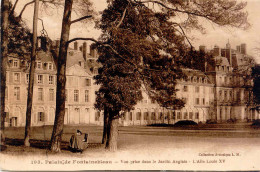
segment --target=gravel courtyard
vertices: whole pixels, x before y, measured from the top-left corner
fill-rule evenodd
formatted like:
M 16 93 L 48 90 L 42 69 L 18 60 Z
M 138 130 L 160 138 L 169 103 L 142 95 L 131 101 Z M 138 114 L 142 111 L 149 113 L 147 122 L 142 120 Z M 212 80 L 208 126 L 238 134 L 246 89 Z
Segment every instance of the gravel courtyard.
M 43 169 L 59 169 L 65 167 L 71 167 L 71 164 L 65 164 L 69 161 L 75 165 L 77 169 L 86 169 L 86 167 L 93 169 L 151 169 L 155 170 L 164 169 L 191 170 L 197 169 L 220 170 L 224 169 L 249 170 L 255 170 L 260 169 L 260 152 L 260 130 L 251 128 L 248 124 L 238 124 L 236 125 L 225 124 L 221 125 L 205 125 L 198 127 L 179 128 L 173 127 L 149 127 L 145 126 L 125 127 L 119 127 L 118 152 L 110 152 L 105 150 L 101 144 L 102 134 L 102 127 L 98 126 L 65 126 L 63 138 L 62 150 L 62 154 L 51 154 L 47 149 L 49 144 L 48 140 L 50 140 L 52 130 L 52 126 L 36 127 L 32 128 L 31 142 L 32 148 L 25 148 L 22 143 L 24 128 L 6 128 L 7 148 L 0 153 L 2 168 L 3 158 L 5 163 L 12 160 L 17 159 L 20 164 L 19 169 L 30 169 L 37 166 Z M 72 153 L 66 149 L 70 136 L 78 129 L 85 133 L 89 133 L 89 148 L 82 153 Z M 12 168 L 17 169 L 18 165 Z

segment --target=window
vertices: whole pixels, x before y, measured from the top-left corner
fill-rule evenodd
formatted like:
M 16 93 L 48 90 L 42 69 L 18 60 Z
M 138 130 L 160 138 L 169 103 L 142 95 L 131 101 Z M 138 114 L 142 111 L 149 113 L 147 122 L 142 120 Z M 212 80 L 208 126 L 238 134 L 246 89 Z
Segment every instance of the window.
M 20 82 L 20 73 L 14 73 L 14 82 Z
M 172 114 L 171 118 L 172 117 L 171 119 L 175 119 L 176 118 L 176 114 L 173 110 Z
M 214 88 L 211 88 L 211 93 L 214 94 Z
M 189 112 L 189 119 L 193 119 L 193 112 Z
M 49 89 L 49 101 L 54 101 L 54 89 Z
M 16 100 L 20 100 L 20 87 L 14 87 L 14 96 Z
M 196 87 L 195 88 L 195 92 L 198 93 L 199 93 L 200 90 L 198 86 Z
M 137 112 L 136 115 L 136 120 L 141 120 L 141 112 Z
M 74 102 L 78 102 L 79 100 L 79 90 L 74 90 Z
M 199 98 L 196 98 L 195 100 L 195 104 L 198 105 L 200 104 Z
M 219 93 L 219 98 L 221 101 L 222 97 L 222 90 L 220 90 Z
M 53 85 L 54 83 L 54 76 L 49 76 L 49 84 Z
M 177 119 L 181 119 L 181 112 L 177 112 Z
M 18 60 L 13 60 L 13 67 L 18 68 L 19 67 L 18 64 Z
M 100 116 L 100 112 L 98 111 L 99 112 L 95 112 L 95 121 L 99 121 Z
M 159 115 L 160 120 L 163 120 L 163 114 L 164 113 L 160 112 L 160 117 Z
M 38 99 L 39 101 L 43 101 L 43 88 L 38 88 Z
M 241 98 L 240 95 L 241 95 L 239 90 L 238 92 L 237 90 L 237 99 L 239 102 Z
M 38 121 L 40 122 L 44 122 L 45 118 L 44 120 L 45 115 L 44 117 L 44 112 L 38 112 Z
M 38 85 L 39 84 L 43 84 L 43 75 L 38 75 L 37 80 Z
M 156 120 L 156 117 L 155 112 L 152 112 L 151 115 L 151 120 Z
M 86 86 L 91 86 L 91 80 L 89 79 L 84 80 L 86 81 Z
M 184 119 L 188 119 L 188 113 L 186 112 L 184 112 Z
M 66 88 L 65 91 L 65 101 L 68 101 L 68 92 Z
M 97 75 L 98 73 L 98 69 L 94 69 L 94 74 Z
M 183 89 L 184 92 L 188 92 L 188 86 L 184 86 Z
M 9 112 L 5 112 L 5 122 L 8 122 L 9 120 Z
M 42 63 L 41 62 L 37 62 L 37 69 L 41 69 L 42 67 Z
M 227 91 L 224 91 L 224 99 L 227 100 Z
M 5 90 L 5 98 L 7 101 L 8 97 L 8 87 L 6 87 Z
M 205 98 L 202 98 L 202 104 L 205 105 Z
M 233 94 L 231 90 L 229 93 L 229 100 L 232 100 L 232 96 Z
M 50 63 L 48 63 L 48 69 L 51 70 L 53 69 L 53 65 L 50 61 Z
M 26 74 L 26 83 L 30 83 L 29 82 L 30 77 L 29 74 Z
M 131 112 L 129 112 L 129 120 L 132 121 L 133 119 L 133 113 Z
M 148 112 L 144 112 L 144 120 L 148 120 L 149 116 L 149 113 Z
M 89 102 L 89 90 L 85 90 L 85 102 Z
M 196 112 L 195 115 L 195 119 L 199 119 L 199 112 Z

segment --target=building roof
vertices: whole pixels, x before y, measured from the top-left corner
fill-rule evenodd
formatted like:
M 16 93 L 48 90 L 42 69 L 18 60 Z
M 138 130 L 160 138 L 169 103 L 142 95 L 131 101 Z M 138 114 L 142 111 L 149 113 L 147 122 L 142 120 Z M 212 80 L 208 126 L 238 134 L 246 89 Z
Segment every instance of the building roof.
M 215 57 L 216 65 L 225 66 L 230 66 L 230 64 L 227 58 L 225 57 L 219 56 L 217 56 Z

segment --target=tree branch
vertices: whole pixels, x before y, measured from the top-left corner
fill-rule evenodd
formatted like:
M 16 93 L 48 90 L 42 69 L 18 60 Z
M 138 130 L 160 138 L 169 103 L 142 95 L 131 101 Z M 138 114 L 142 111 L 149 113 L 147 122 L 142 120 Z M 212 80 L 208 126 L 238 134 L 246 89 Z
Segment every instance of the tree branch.
M 87 16 L 86 16 L 76 19 L 72 21 L 71 20 L 71 24 L 78 22 L 85 19 L 93 17 L 91 16 L 93 15 L 89 15 Z
M 16 0 L 13 7 L 10 12 L 9 15 L 10 16 L 14 11 L 16 7 L 19 0 Z
M 27 6 L 28 6 L 34 3 L 34 0 L 33 1 L 26 3 L 20 13 L 18 17 L 18 18 L 22 18 L 21 17 Z
M 21 19 L 22 15 L 26 8 L 27 7 L 35 2 L 34 0 L 33 1 L 26 3 L 20 13 L 18 17 L 19 18 Z M 40 2 L 46 3 L 50 3 L 55 5 L 59 5 L 59 3 L 58 3 L 53 0 L 40 0 Z
M 182 33 L 190 45 L 192 49 L 193 47 L 189 39 L 185 33 L 185 32 L 181 25 L 177 23 L 173 23 L 175 24 L 181 29 Z
M 169 7 L 161 2 L 154 0 L 149 0 L 145 1 L 141 1 L 137 2 L 136 0 L 136 3 L 142 3 L 140 4 L 147 3 L 154 3 L 159 5 L 169 10 L 170 10 L 181 13 L 192 15 L 206 18 L 207 19 L 212 20 L 208 15 L 204 15 L 199 13 L 188 11 L 182 10 L 176 9 L 178 8 L 173 8 Z
M 116 27 L 119 28 L 119 27 L 122 23 L 125 17 L 126 11 L 128 6 L 127 6 L 124 11 L 122 16 L 119 22 Z
M 69 44 L 73 42 L 78 40 L 91 41 L 103 46 L 106 47 L 110 48 L 113 52 L 114 53 L 123 60 L 132 65 L 136 68 L 139 73 L 141 72 L 137 69 L 143 69 L 141 70 L 145 69 L 147 70 L 160 72 L 160 70 L 147 68 L 140 65 L 138 65 L 131 61 L 127 59 L 118 53 L 111 45 L 107 44 L 101 42 L 96 40 L 97 39 L 91 38 L 74 38 L 70 40 L 66 43 Z

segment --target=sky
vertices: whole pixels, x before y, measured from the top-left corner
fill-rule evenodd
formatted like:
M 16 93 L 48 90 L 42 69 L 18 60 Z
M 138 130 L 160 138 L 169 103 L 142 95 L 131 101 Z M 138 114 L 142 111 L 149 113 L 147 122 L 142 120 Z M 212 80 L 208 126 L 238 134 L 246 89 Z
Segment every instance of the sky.
M 248 19 L 251 26 L 248 30 L 244 30 L 229 28 L 223 28 L 216 26 L 208 25 L 206 29 L 206 34 L 201 34 L 196 32 L 188 33 L 189 36 L 193 37 L 192 42 L 196 49 L 198 49 L 199 45 L 205 45 L 209 49 L 213 48 L 216 44 L 222 48 L 224 48 L 227 42 L 229 41 L 232 48 L 234 48 L 242 43 L 247 43 L 247 48 L 248 54 L 254 56 L 257 62 L 260 63 L 260 54 L 255 52 L 255 48 L 260 47 L 260 0 L 245 0 L 247 3 L 246 11 L 248 12 Z M 60 38 L 61 26 L 63 10 L 62 8 L 58 9 L 51 9 L 46 12 L 42 8 L 39 13 L 39 18 L 43 19 L 45 29 L 47 32 L 49 37 L 53 40 Z M 74 24 L 72 25 L 70 34 L 70 38 L 79 37 L 85 37 L 98 38 L 101 32 L 95 29 L 93 23 L 87 23 Z M 30 5 L 25 11 L 23 15 L 24 20 L 30 29 L 32 28 L 33 9 L 33 5 Z M 101 11 L 106 8 L 106 0 L 92 0 L 96 11 Z M 19 13 L 23 6 L 29 0 L 20 0 L 15 11 Z M 38 24 L 38 33 L 42 29 L 40 21 Z M 74 13 L 71 19 L 76 19 L 77 17 Z

